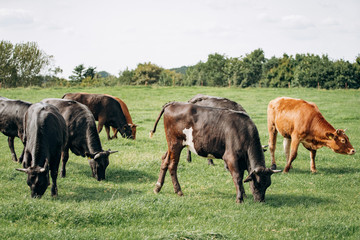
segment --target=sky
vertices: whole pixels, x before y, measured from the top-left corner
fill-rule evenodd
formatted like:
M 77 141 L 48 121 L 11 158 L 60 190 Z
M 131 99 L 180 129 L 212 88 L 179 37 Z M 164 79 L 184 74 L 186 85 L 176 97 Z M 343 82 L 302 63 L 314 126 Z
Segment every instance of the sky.
M 284 54 L 293 55 L 298 53 L 325 54 L 332 60 L 342 59 L 353 62 L 360 53 L 360 0 L 258 0 L 254 1 L 248 0 L 136 0 L 57 0 L 0 0 L 0 39 L 15 43 L 36 42 L 41 50 L 54 57 L 54 65 L 63 69 L 63 77 L 67 78 L 78 64 L 82 64 L 86 67 L 96 67 L 96 71 L 106 71 L 116 76 L 125 69 L 135 69 L 139 63 L 150 62 L 164 68 L 172 68 L 195 65 L 200 61 L 205 62 L 209 54 L 219 53 L 229 57 L 243 57 L 259 47 L 265 52 L 265 58 L 280 57 Z

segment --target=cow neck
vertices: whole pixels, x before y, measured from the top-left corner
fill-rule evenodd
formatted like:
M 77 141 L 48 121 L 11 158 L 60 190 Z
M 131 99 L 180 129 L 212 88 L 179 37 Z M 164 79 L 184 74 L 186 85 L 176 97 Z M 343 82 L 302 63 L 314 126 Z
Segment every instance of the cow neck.
M 322 139 L 327 139 L 326 134 L 326 133 L 330 132 L 335 134 L 336 130 L 330 123 L 326 121 L 324 117 L 319 113 L 318 115 L 313 118 L 313 122 L 312 127 L 314 128 L 313 131 L 315 136 L 319 136 Z
M 87 147 L 88 151 L 91 155 L 95 155 L 96 154 L 103 151 L 100 140 L 99 136 L 95 128 L 88 128 L 86 134 Z
M 253 170 L 259 167 L 265 167 L 265 159 L 262 147 L 261 146 L 259 141 L 259 144 L 252 144 L 252 146 L 249 146 L 248 153 L 248 161 L 247 166 L 249 174 L 252 170 Z

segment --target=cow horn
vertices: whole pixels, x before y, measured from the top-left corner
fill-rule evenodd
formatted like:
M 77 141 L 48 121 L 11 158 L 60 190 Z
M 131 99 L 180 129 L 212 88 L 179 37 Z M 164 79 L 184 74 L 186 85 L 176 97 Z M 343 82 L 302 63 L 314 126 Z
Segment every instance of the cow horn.
M 255 172 L 255 170 L 251 171 L 251 172 L 246 178 L 243 182 L 245 183 L 254 180 L 252 178 Z
M 347 130 L 348 129 L 344 129 L 343 132 L 345 133 Z
M 271 173 L 278 173 L 283 171 L 281 170 L 275 170 L 269 169 L 273 172 Z
M 28 173 L 29 170 L 27 169 L 21 168 L 23 169 L 17 168 L 15 169 L 18 171 Z
M 44 167 L 40 169 L 40 173 L 41 173 L 45 172 L 48 168 L 48 161 L 46 158 L 45 162 Z
M 113 151 L 109 149 L 108 152 L 110 154 L 118 152 L 119 151 L 114 150 L 116 151 Z

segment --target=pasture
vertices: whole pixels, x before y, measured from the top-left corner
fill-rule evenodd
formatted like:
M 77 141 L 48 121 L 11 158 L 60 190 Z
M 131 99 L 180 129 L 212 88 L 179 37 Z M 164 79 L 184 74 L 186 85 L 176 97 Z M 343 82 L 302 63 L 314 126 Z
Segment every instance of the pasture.
M 0 96 L 34 102 L 51 97 L 61 98 L 65 92 L 75 92 L 104 93 L 119 97 L 127 104 L 134 123 L 138 124 L 136 141 L 119 138 L 108 142 L 104 128 L 100 135 L 103 148 L 120 151 L 110 156 L 110 164 L 106 172 L 106 180 L 99 182 L 91 177 L 91 171 L 86 158 L 79 157 L 71 153 L 67 166 L 67 178 L 58 178 L 58 196 L 52 199 L 49 187 L 42 199 L 31 199 L 30 190 L 26 183 L 26 174 L 14 170 L 21 165 L 12 161 L 6 135 L 0 134 L 0 235 L 2 239 L 360 239 L 360 227 L 360 90 L 279 89 L 252 88 L 248 89 L 232 88 L 182 87 L 135 87 L 126 86 L 109 88 L 66 88 L 46 89 L 32 88 L 0 89 Z M 317 151 L 316 163 L 318 173 L 311 174 L 309 153 L 303 146 L 299 147 L 298 155 L 293 163 L 293 167 L 288 174 L 273 174 L 272 184 L 267 190 L 265 203 L 254 203 L 248 183 L 243 184 L 248 196 L 243 204 L 235 204 L 236 191 L 229 172 L 224 169 L 222 160 L 214 160 L 216 166 L 208 166 L 206 159 L 193 155 L 193 161 L 188 164 L 184 150 L 181 157 L 178 170 L 178 177 L 184 196 L 179 198 L 174 192 L 169 174 L 167 173 L 164 186 L 159 194 L 154 194 L 153 190 L 159 173 L 161 157 L 167 149 L 162 119 L 153 138 L 149 139 L 149 133 L 163 105 L 170 101 L 186 101 L 198 93 L 226 97 L 239 103 L 245 108 L 257 126 L 263 144 L 267 144 L 268 138 L 266 119 L 267 102 L 279 96 L 295 97 L 315 102 L 325 118 L 336 128 L 347 128 L 347 134 L 357 153 L 351 156 L 336 154 L 326 147 Z M 285 168 L 285 158 L 282 148 L 282 137 L 278 135 L 276 156 L 278 169 Z M 17 138 L 15 147 L 18 157 L 22 150 L 22 144 Z M 271 166 L 269 150 L 265 155 L 267 168 Z

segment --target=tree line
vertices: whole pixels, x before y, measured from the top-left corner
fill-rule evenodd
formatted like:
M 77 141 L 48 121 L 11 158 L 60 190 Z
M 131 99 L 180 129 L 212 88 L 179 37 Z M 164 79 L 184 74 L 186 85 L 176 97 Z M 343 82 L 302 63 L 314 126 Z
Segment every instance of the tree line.
M 273 57 L 266 59 L 263 49 L 257 49 L 244 56 L 236 57 L 228 57 L 220 53 L 209 54 L 206 62 L 199 61 L 196 65 L 170 69 L 165 69 L 151 62 L 139 63 L 136 68 L 132 70 L 126 69 L 120 72 L 118 78 L 104 71 L 97 72 L 94 66 L 85 67 L 82 63 L 74 67 L 73 74 L 67 79 L 56 76 L 62 72 L 62 68 L 53 66 L 53 57 L 40 50 L 37 44 L 33 42 L 16 44 L 6 41 L 0 41 L 0 81 L 1 87 L 15 87 L 40 86 L 44 87 L 77 85 L 82 86 L 144 85 L 177 86 L 217 86 L 256 87 L 303 87 L 333 89 L 338 88 L 360 88 L 360 55 L 357 56 L 356 61 L 352 63 L 344 60 L 332 60 L 326 55 L 303 54 L 289 55 L 285 54 L 281 57 Z

